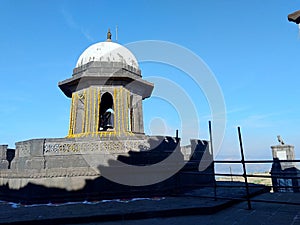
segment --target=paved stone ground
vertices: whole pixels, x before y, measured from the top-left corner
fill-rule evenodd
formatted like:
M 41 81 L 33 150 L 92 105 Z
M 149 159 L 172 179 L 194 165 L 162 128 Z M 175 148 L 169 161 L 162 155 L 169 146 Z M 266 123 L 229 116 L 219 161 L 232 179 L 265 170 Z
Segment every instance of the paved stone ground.
M 179 196 L 151 199 L 137 199 L 133 201 L 117 201 L 74 203 L 59 205 L 52 204 L 27 206 L 3 202 L 0 203 L 0 224 L 103 224 L 107 225 L 120 224 L 140 224 L 144 225 L 169 224 L 179 225 L 200 224 L 249 224 L 282 225 L 287 224 L 296 225 L 300 225 L 300 193 L 266 193 L 252 198 L 252 209 L 248 211 L 246 202 L 237 203 L 224 199 L 215 200 L 211 198 L 202 198 L 201 195 L 212 196 L 213 189 L 207 188 L 203 188 L 189 193 L 184 196 Z M 228 188 L 223 187 L 218 189 L 218 196 L 239 198 L 244 192 L 242 187 Z M 294 203 L 299 203 L 299 205 L 293 205 L 257 202 L 258 200 L 271 201 L 287 201 Z
M 246 202 L 239 203 L 213 214 L 207 215 L 200 215 L 186 216 L 162 218 L 156 218 L 137 220 L 120 221 L 100 223 L 89 223 L 89 225 L 97 225 L 95 224 L 109 225 L 159 225 L 163 224 L 174 225 L 242 225 L 300 225 L 300 197 L 300 193 L 266 193 L 252 199 L 268 200 L 289 201 L 298 202 L 299 205 L 292 205 L 268 203 L 256 202 L 252 202 L 252 209 L 248 211 Z

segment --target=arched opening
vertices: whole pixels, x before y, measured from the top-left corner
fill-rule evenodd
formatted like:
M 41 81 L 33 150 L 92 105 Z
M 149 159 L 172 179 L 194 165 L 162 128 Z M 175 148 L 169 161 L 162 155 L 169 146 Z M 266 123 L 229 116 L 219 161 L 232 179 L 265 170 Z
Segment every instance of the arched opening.
M 128 131 L 131 131 L 132 132 L 134 127 L 133 126 L 133 96 L 131 95 L 129 99 L 128 108 Z
M 100 105 L 100 116 L 99 114 L 100 119 L 99 130 L 102 131 L 106 131 L 110 129 L 114 129 L 114 117 L 113 102 L 113 98 L 111 94 L 107 92 L 106 92 L 102 95 Z

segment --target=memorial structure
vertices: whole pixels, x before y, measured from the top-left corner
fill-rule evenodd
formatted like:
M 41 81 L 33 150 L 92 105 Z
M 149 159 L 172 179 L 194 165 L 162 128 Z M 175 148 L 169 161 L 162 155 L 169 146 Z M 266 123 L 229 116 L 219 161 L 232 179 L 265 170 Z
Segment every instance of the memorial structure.
M 300 192 L 300 176 L 299 169 L 296 168 L 296 163 L 291 160 L 295 160 L 295 155 L 294 146 L 286 144 L 283 140 L 279 134 L 277 137 L 279 144 L 271 146 L 273 159 L 272 170 L 271 168 L 272 183 L 274 192 Z
M 5 199 L 10 199 L 29 202 L 56 200 L 67 200 L 103 198 L 113 198 L 123 196 L 162 195 L 187 188 L 197 187 L 201 184 L 213 182 L 214 178 L 212 165 L 202 172 L 198 171 L 198 165 L 205 152 L 209 156 L 205 159 L 212 161 L 207 141 L 191 140 L 190 153 L 188 163 L 181 152 L 180 137 L 152 136 L 144 135 L 142 100 L 151 96 L 154 85 L 142 78 L 137 59 L 126 47 L 111 41 L 111 34 L 108 30 L 106 41 L 94 44 L 87 48 L 80 56 L 73 71 L 72 77 L 58 83 L 58 85 L 64 94 L 71 99 L 70 120 L 68 135 L 63 138 L 50 138 L 34 139 L 17 142 L 13 158 L 11 153 L 12 149 L 7 149 L 7 145 L 0 145 L 0 198 Z M 166 179 L 156 183 L 131 186 L 103 176 L 105 171 L 115 170 L 117 174 L 125 171 L 126 165 L 137 166 L 141 168 L 161 162 L 176 152 L 176 160 L 148 173 L 144 174 L 138 169 L 130 175 L 133 180 L 141 179 L 141 184 L 144 178 L 166 174 Z M 170 170 L 177 168 L 184 160 L 184 165 L 175 171 L 173 175 L 168 175 Z M 211 173 L 203 177 L 202 173 Z M 124 174 L 125 180 L 128 174 Z M 122 173 L 119 177 L 123 177 Z

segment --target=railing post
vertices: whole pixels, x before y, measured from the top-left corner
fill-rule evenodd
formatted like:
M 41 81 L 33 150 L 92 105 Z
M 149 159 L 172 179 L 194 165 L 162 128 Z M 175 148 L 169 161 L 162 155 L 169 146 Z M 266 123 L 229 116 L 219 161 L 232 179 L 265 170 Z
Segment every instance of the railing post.
M 249 187 L 247 179 L 247 175 L 245 163 L 245 159 L 244 155 L 243 146 L 242 142 L 241 131 L 240 127 L 238 127 L 238 133 L 240 146 L 241 156 L 241 161 L 243 168 L 243 176 L 245 180 L 246 192 L 246 197 L 248 205 L 248 209 L 250 210 L 252 208 L 251 205 L 249 189 Z
M 212 135 L 211 121 L 209 121 L 209 130 L 210 142 L 210 146 L 212 157 L 212 164 L 214 176 L 213 184 L 214 186 L 214 200 L 217 200 L 217 186 L 215 174 L 215 166 L 214 157 L 213 150 Z

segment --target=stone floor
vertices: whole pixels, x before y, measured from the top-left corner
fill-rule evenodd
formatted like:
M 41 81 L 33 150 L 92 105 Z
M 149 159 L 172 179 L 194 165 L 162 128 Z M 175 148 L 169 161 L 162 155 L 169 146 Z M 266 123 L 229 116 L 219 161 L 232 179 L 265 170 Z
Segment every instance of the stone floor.
M 209 196 L 213 195 L 213 189 L 209 188 L 203 188 L 191 192 L 185 195 L 161 198 L 121 200 L 94 202 L 69 203 L 65 204 L 30 205 L 21 205 L 13 203 L 3 202 L 0 203 L 0 224 L 103 224 L 107 225 L 120 224 L 142 224 L 146 225 L 167 224 L 181 225 L 198 224 L 252 224 L 281 225 L 288 224 L 295 225 L 300 224 L 300 193 L 265 193 L 252 198 L 252 209 L 248 211 L 247 202 L 238 202 L 226 199 L 203 198 L 202 195 Z M 229 197 L 239 198 L 244 193 L 244 189 L 239 187 L 218 187 L 217 191 L 217 195 L 224 198 Z M 291 203 L 297 203 L 299 205 L 258 202 L 259 200 L 270 201 L 287 201 Z
M 90 225 L 94 224 L 111 225 L 158 225 L 162 224 L 175 225 L 216 225 L 263 225 L 300 225 L 300 193 L 296 193 L 292 194 L 288 193 L 266 193 L 252 199 L 287 201 L 299 202 L 299 205 L 293 205 L 279 204 L 256 202 L 252 202 L 252 209 L 248 211 L 247 203 L 243 202 L 232 206 L 226 209 L 220 211 L 214 214 L 206 215 L 197 215 L 160 218 L 156 218 L 137 220 L 129 220 L 109 222 L 99 223 L 89 223 Z

